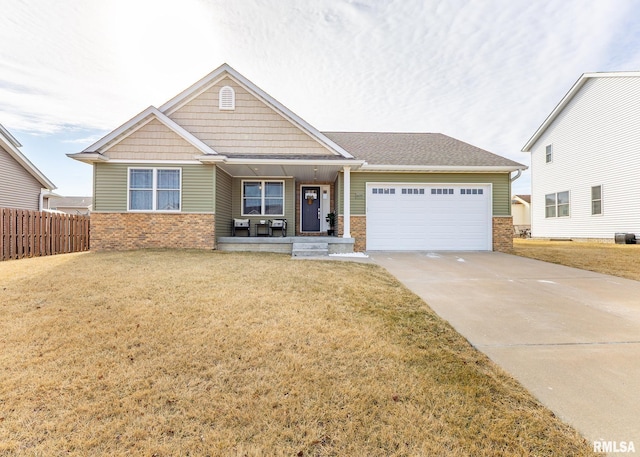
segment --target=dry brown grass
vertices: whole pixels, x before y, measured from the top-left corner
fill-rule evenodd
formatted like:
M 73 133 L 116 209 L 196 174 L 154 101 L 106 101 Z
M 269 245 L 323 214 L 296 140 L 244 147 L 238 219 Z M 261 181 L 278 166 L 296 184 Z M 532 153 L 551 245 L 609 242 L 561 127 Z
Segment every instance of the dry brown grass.
M 607 243 L 560 241 L 549 241 L 514 239 L 514 253 L 518 255 L 572 267 L 636 280 L 640 280 L 640 245 L 630 245 Z
M 0 455 L 120 455 L 173 456 L 184 455 L 415 456 L 592 455 L 587 442 L 538 403 L 530 394 L 483 356 L 383 269 L 371 264 L 291 260 L 288 256 L 199 252 L 149 251 L 121 253 L 87 253 L 0 263 Z

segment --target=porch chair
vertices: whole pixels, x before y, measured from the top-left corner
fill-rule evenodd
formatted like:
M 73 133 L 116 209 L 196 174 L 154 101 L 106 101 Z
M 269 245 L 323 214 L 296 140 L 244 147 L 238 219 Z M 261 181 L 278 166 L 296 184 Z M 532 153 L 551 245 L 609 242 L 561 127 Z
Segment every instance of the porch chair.
M 281 232 L 281 236 L 284 237 L 286 236 L 287 226 L 287 220 L 285 219 L 275 219 L 271 221 L 270 222 L 271 235 L 273 235 L 273 229 L 280 230 Z
M 232 236 L 236 236 L 236 230 L 244 230 L 248 231 L 246 236 L 250 236 L 250 220 L 248 219 L 236 219 L 234 218 L 232 222 L 231 233 L 232 231 Z

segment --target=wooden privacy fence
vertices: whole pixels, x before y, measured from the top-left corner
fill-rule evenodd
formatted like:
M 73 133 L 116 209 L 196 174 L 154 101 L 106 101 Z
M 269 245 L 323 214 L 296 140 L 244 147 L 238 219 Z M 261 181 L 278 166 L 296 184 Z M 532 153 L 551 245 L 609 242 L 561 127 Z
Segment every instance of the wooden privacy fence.
M 89 250 L 89 216 L 62 214 L 16 209 L 0 208 L 0 260 L 4 260 L 84 251 Z

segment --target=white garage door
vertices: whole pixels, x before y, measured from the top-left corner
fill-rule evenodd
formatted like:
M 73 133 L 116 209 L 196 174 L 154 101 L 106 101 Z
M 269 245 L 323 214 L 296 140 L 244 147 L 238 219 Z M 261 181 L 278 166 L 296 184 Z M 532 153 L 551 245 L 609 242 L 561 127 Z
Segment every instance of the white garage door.
M 368 250 L 491 250 L 492 241 L 491 237 L 492 229 L 491 186 L 486 184 L 475 185 L 443 184 L 393 184 L 367 184 L 367 216 L 366 229 Z

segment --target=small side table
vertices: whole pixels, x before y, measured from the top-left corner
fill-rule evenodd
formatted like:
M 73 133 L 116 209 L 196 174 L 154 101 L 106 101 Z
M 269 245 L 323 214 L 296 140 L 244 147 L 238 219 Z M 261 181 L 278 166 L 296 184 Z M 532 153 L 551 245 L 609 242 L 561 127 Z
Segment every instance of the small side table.
M 255 222 L 255 235 L 258 236 L 271 236 L 271 230 L 269 221 L 263 220 Z

